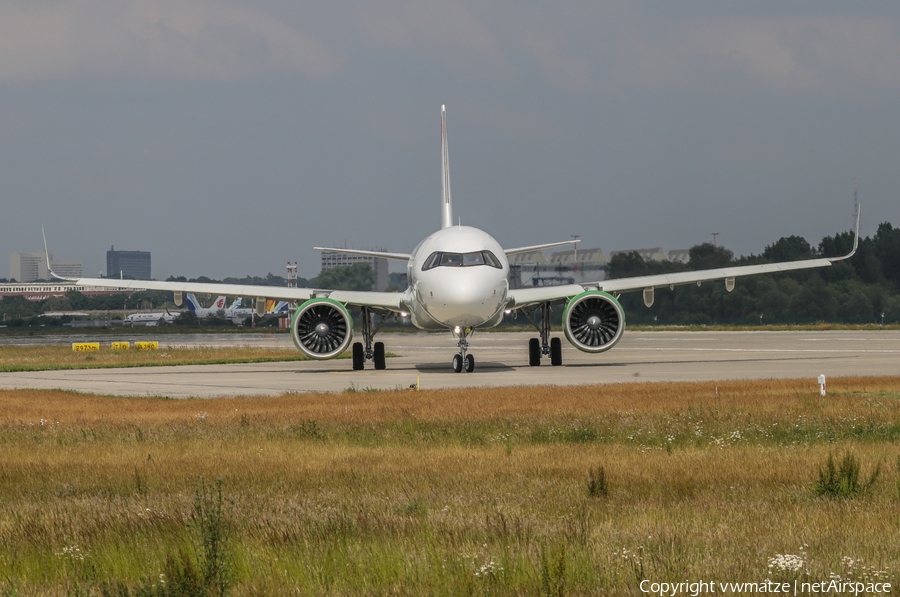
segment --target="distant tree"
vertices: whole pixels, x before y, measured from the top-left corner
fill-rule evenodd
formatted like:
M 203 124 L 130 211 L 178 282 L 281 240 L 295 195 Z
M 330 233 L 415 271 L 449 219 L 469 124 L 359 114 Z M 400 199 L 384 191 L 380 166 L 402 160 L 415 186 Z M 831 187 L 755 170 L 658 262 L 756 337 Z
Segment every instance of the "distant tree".
M 882 272 L 885 278 L 895 283 L 900 283 L 900 229 L 892 227 L 890 223 L 885 222 L 880 224 L 875 235 L 872 240 L 874 247 L 874 252 L 880 263 Z
M 388 277 L 389 282 L 388 291 L 405 291 L 408 287 L 407 272 L 391 272 Z
M 649 274 L 647 263 L 637 251 L 618 253 L 611 258 L 607 265 L 608 270 L 607 273 L 609 278 L 624 278 Z
M 796 260 L 806 259 L 814 257 L 814 251 L 810 244 L 803 238 L 799 236 L 792 235 L 788 237 L 783 237 L 771 245 L 766 246 L 762 254 L 763 258 L 771 262 L 791 261 Z
M 374 271 L 369 263 L 357 263 L 350 266 L 336 267 L 331 269 L 323 270 L 313 282 L 314 287 L 341 290 L 371 290 L 375 281 Z
M 187 310 L 183 311 L 177 315 L 174 321 L 174 325 L 187 326 L 195 326 L 199 325 L 199 321 L 197 316 L 194 311 Z
M 701 270 L 718 268 L 727 266 L 733 260 L 733 252 L 723 247 L 717 246 L 710 243 L 704 243 L 689 248 L 689 260 L 688 267 L 692 270 Z
M 896 323 L 900 322 L 900 296 L 893 296 L 886 299 L 885 303 L 881 312 L 876 313 L 876 318 L 880 323 L 882 312 L 884 315 L 884 323 Z
M 836 316 L 838 306 L 832 289 L 826 285 L 818 273 L 813 273 L 802 286 L 800 292 L 791 300 L 790 316 L 793 321 L 833 321 Z
M 7 296 L 0 299 L 0 318 L 9 320 L 12 319 L 20 319 L 35 316 L 40 313 L 40 304 L 28 300 L 22 296 Z
M 69 302 L 73 310 L 90 310 L 92 302 L 90 298 L 79 291 L 69 290 L 65 295 Z
M 70 300 L 65 296 L 52 296 L 42 302 L 41 306 L 42 312 L 68 311 L 72 310 L 72 306 Z
M 843 321 L 853 323 L 870 323 L 874 321 L 874 312 L 872 303 L 859 285 L 857 285 L 848 294 L 838 308 L 838 315 Z
M 854 237 L 853 231 L 847 231 L 831 236 L 827 236 L 822 239 L 819 245 L 819 253 L 825 257 L 837 257 L 845 255 L 852 249 Z

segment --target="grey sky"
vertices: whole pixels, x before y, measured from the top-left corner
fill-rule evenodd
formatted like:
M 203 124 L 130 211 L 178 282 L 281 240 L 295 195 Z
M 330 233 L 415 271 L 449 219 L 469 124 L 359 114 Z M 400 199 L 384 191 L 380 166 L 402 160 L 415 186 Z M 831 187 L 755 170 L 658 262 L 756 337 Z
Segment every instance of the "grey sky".
M 563 240 L 574 234 L 606 251 L 651 246 L 682 249 L 713 238 L 741 255 L 759 251 L 782 235 L 801 234 L 813 243 L 850 226 L 854 180 L 858 181 L 865 235 L 884 220 L 900 226 L 900 27 L 900 10 L 894 2 L 523 2 L 511 3 L 403 1 L 357 2 L 10 0 L 0 2 L 0 256 L 41 249 L 40 225 L 47 226 L 51 249 L 59 259 L 81 259 L 89 276 L 103 270 L 108 247 L 152 251 L 154 277 L 283 273 L 286 260 L 298 261 L 304 277 L 318 273 L 317 244 L 408 250 L 439 225 L 439 105 L 447 103 L 454 210 L 464 223 L 484 228 L 506 247 Z

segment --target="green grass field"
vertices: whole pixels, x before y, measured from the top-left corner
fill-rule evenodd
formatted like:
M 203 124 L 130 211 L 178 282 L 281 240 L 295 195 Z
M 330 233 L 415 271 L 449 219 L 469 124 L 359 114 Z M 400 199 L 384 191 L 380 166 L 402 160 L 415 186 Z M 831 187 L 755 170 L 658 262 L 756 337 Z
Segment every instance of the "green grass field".
M 900 583 L 900 471 L 900 378 L 834 378 L 824 399 L 808 380 L 591 386 L 287 395 L 282 397 L 176 401 L 153 398 L 114 398 L 62 392 L 0 391 L 0 595 L 103 595 L 164 594 L 191 565 L 201 572 L 216 562 L 221 585 L 232 595 L 642 595 L 640 581 L 724 581 L 863 579 Z M 863 482 L 880 470 L 872 485 L 844 498 L 817 495 L 816 484 L 830 454 L 839 461 L 849 452 L 859 463 Z M 217 511 L 215 480 L 221 479 L 222 509 Z

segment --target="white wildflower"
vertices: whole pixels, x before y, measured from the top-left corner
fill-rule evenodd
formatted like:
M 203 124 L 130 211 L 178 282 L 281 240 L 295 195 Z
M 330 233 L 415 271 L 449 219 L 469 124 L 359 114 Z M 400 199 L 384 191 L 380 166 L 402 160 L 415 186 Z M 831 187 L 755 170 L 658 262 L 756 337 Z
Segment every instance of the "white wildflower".
M 804 566 L 805 562 L 802 556 L 791 554 L 777 554 L 776 552 L 775 556 L 768 559 L 768 569 L 780 572 L 799 572 Z

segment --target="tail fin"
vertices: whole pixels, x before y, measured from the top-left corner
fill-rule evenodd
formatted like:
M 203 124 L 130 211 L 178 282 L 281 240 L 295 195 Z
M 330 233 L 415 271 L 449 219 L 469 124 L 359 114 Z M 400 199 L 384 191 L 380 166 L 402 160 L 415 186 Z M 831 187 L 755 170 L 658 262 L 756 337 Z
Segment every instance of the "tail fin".
M 446 105 L 441 105 L 441 126 L 442 148 L 442 194 L 441 198 L 442 206 L 442 228 L 447 228 L 451 226 L 453 217 L 450 184 L 449 161 L 449 152 L 447 136 L 446 111 Z
M 186 293 L 185 296 L 186 302 L 187 300 L 189 310 L 193 312 L 201 311 L 202 307 L 196 297 L 193 293 Z

